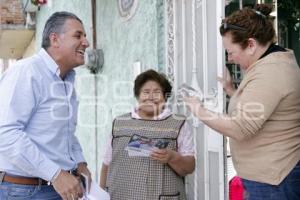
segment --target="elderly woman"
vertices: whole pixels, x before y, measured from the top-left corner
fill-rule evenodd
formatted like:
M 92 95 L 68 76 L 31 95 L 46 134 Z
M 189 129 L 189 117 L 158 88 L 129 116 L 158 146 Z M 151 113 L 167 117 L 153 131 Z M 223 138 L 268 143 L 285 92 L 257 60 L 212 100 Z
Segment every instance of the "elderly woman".
M 271 21 L 268 16 L 272 9 L 267 6 L 262 4 L 254 10 L 247 8 L 240 10 L 223 20 L 220 30 L 225 48 L 228 54 L 228 60 L 239 65 L 244 72 L 244 78 L 236 91 L 230 82 L 230 78 L 223 78 L 224 88 L 227 93 L 231 97 L 228 110 L 228 115 L 217 114 L 206 110 L 196 98 L 186 98 L 185 101 L 195 116 L 201 120 L 208 126 L 222 134 L 229 137 L 234 166 L 238 174 L 241 178 L 249 200 L 293 200 L 300 199 L 300 82 L 300 71 L 292 51 L 281 47 L 274 44 L 275 32 Z
M 112 200 L 122 199 L 138 200 L 145 199 L 149 200 L 162 199 L 185 199 L 185 195 L 184 176 L 193 172 L 195 165 L 193 137 L 184 117 L 173 115 L 165 106 L 168 96 L 171 92 L 172 88 L 167 79 L 162 75 L 153 70 L 149 70 L 140 74 L 136 79 L 134 85 L 134 93 L 139 105 L 131 112 L 116 118 L 113 123 L 112 133 L 101 170 L 100 185 L 102 188 L 106 187 L 111 196 Z M 149 157 L 131 156 L 125 149 L 133 135 L 137 135 L 152 140 L 157 140 L 161 139 L 168 142 L 167 148 L 154 148 Z M 136 141 L 131 140 L 133 144 Z

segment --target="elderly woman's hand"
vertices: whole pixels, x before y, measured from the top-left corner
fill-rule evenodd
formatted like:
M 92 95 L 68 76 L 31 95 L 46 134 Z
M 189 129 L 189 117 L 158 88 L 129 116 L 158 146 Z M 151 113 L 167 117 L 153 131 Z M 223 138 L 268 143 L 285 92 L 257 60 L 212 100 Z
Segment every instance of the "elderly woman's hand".
M 165 164 L 169 162 L 174 157 L 176 153 L 175 151 L 167 148 L 163 149 L 161 149 L 155 148 L 152 152 L 150 156 L 151 159 L 156 160 L 163 164 Z

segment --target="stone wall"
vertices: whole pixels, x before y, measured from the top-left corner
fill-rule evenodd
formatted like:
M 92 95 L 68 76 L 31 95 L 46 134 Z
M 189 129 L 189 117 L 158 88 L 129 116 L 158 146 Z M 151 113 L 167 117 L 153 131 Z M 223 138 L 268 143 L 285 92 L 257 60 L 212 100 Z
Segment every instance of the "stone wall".
M 25 22 L 25 18 L 23 12 L 22 4 L 20 0 L 1 0 L 0 3 L 0 24 L 24 24 Z

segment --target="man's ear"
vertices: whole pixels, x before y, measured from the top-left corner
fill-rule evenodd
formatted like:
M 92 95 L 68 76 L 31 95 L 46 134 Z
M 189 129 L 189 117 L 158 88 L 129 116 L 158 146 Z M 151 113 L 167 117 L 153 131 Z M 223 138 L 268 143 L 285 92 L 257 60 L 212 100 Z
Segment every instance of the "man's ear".
M 249 38 L 248 41 L 248 47 L 247 48 L 250 54 L 250 55 L 254 55 L 255 52 L 257 48 L 258 43 L 257 42 L 254 38 Z
M 50 46 L 55 47 L 59 47 L 59 38 L 57 33 L 52 33 L 49 35 L 50 45 Z

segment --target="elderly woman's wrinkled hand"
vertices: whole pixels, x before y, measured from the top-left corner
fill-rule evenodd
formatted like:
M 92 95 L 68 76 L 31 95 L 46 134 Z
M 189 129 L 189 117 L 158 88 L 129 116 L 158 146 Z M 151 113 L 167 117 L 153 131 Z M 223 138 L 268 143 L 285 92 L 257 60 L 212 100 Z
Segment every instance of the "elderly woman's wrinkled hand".
M 155 148 L 152 152 L 150 156 L 151 159 L 156 160 L 163 164 L 165 164 L 169 162 L 175 155 L 176 152 L 172 150 L 167 148 L 163 149 L 161 149 Z

